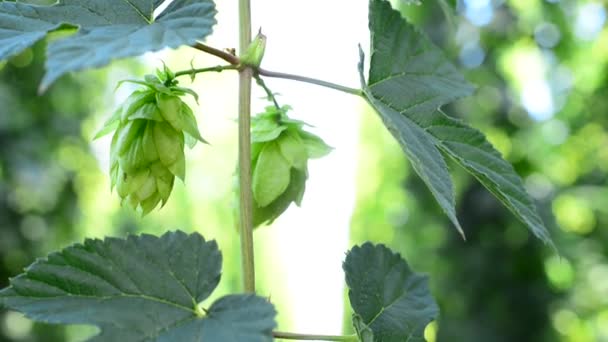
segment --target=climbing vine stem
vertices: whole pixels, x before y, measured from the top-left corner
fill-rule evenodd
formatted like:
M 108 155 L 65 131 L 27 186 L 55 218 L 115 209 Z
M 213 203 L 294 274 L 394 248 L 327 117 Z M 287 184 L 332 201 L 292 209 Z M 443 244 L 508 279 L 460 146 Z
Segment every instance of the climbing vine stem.
M 251 112 L 251 94 L 253 71 L 251 68 L 241 68 L 239 71 L 239 113 L 238 117 L 239 147 L 239 157 L 240 223 L 241 250 L 244 288 L 245 292 L 255 293 L 255 275 L 253 229 L 253 206 L 251 160 L 251 139 L 250 126 L 251 120 L 250 116 Z M 246 50 L 251 41 L 251 15 L 250 0 L 239 0 L 239 51 L 242 52 Z

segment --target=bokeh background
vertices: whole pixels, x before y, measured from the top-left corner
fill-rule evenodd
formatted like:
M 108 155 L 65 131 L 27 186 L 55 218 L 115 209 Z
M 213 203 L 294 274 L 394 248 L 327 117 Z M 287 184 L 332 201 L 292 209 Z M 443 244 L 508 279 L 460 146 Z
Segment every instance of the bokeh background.
M 302 208 L 293 207 L 271 227 L 260 228 L 255 234 L 259 294 L 270 297 L 278 309 L 280 330 L 332 334 L 352 332 L 341 265 L 346 249 L 366 240 L 387 244 L 404 255 L 416 271 L 429 273 L 433 292 L 441 306 L 441 318 L 426 328 L 427 341 L 608 341 L 608 69 L 608 30 L 604 0 L 458 0 L 452 17 L 438 1 L 424 0 L 416 7 L 397 0 L 392 3 L 440 45 L 478 88 L 475 95 L 448 106 L 444 110 L 477 126 L 516 168 L 524 180 L 554 238 L 558 252 L 534 239 L 488 192 L 456 165 L 450 165 L 456 186 L 459 217 L 468 237 L 464 243 L 409 165 L 397 144 L 362 100 L 333 91 L 280 80 L 267 80 L 269 87 L 280 93 L 279 102 L 294 106 L 293 116 L 315 126 L 314 130 L 336 149 L 327 158 L 311 162 L 309 184 Z M 187 184 L 177 183 L 167 207 L 144 218 L 121 206 L 115 194 L 110 193 L 107 174 L 109 139 L 91 140 L 103 121 L 134 88 L 129 85 L 113 90 L 120 79 L 140 77 L 165 63 L 175 70 L 221 64 L 219 60 L 187 48 L 150 54 L 137 59 L 116 62 L 107 68 L 66 76 L 39 97 L 36 90 L 43 73 L 45 43 L 41 43 L 0 65 L 0 288 L 36 258 L 88 237 L 119 236 L 142 232 L 159 234 L 170 228 L 198 232 L 218 242 L 224 255 L 224 272 L 216 296 L 240 290 L 240 256 L 235 224 L 234 170 L 236 161 L 236 74 L 228 73 L 199 75 L 191 86 L 202 96 L 197 110 L 201 132 L 213 144 L 189 150 Z M 357 43 L 368 46 L 367 0 L 306 1 L 252 0 L 255 28 L 262 26 L 269 39 L 265 68 L 302 74 L 357 87 Z M 93 328 L 52 326 L 33 323 L 14 312 L 0 310 L 0 341 L 81 341 L 94 332 Z M 207 42 L 222 49 L 237 46 L 237 1 L 217 0 L 219 24 Z M 261 110 L 265 104 L 260 90 L 256 90 L 254 108 Z

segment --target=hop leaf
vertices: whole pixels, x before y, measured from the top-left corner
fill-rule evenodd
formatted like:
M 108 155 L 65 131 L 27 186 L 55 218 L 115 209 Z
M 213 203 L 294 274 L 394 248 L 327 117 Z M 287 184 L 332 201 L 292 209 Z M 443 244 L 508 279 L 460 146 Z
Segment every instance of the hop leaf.
M 323 157 L 332 150 L 322 139 L 303 129 L 306 123 L 288 118 L 287 111 L 291 108 L 287 106 L 280 108 L 272 106 L 266 108 L 265 112 L 259 114 L 252 119 L 252 168 L 253 172 L 252 189 L 254 200 L 253 222 L 256 227 L 266 223 L 270 223 L 277 218 L 294 202 L 299 206 L 302 200 L 308 175 L 307 165 L 309 159 Z
M 170 195 L 174 184 L 175 176 L 185 181 L 185 161 L 184 148 L 187 140 L 191 148 L 199 141 L 205 142 L 200 133 L 193 112 L 180 97 L 190 93 L 196 97 L 195 93 L 188 89 L 177 86 L 174 74 L 165 66 L 163 70 L 158 70 L 156 75 L 148 75 L 142 80 L 128 80 L 144 87 L 132 93 L 101 129 L 96 138 L 114 131 L 111 147 L 110 168 L 111 186 L 116 189 L 122 200 L 144 215 L 150 212 L 160 203 L 164 206 Z

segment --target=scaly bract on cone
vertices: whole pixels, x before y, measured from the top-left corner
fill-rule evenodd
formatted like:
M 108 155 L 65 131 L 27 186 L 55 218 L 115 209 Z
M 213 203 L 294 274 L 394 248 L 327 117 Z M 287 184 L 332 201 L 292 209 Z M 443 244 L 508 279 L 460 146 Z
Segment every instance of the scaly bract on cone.
M 184 151 L 186 140 L 191 148 L 198 141 L 205 142 L 200 133 L 192 109 L 180 98 L 186 94 L 197 95 L 189 89 L 178 87 L 173 73 L 165 67 L 154 75 L 147 75 L 144 81 L 136 80 L 126 81 L 142 85 L 142 89 L 133 92 L 107 122 L 96 137 L 104 135 L 114 131 L 111 145 L 110 168 L 111 187 L 116 189 L 122 200 L 144 215 L 150 212 L 160 203 L 164 205 L 167 201 L 173 188 L 175 177 L 185 180 L 185 158 Z

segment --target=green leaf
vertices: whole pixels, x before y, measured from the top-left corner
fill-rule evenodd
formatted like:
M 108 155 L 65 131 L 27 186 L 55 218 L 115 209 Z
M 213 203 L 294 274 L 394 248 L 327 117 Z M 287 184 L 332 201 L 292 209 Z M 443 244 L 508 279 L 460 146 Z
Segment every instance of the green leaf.
M 153 103 L 146 103 L 144 104 L 126 117 L 126 120 L 133 120 L 140 119 L 156 121 L 160 122 L 164 121 L 156 104 L 152 102 Z
M 162 3 L 154 0 L 95 0 L 87 1 L 63 0 L 52 6 L 40 6 L 2 1 L 0 5 L 0 60 L 14 56 L 41 39 L 49 32 L 65 27 L 77 27 L 78 32 L 68 37 L 51 42 L 48 47 L 47 72 L 42 81 L 41 87 L 43 91 L 60 76 L 69 72 L 104 66 L 114 59 L 137 56 L 149 51 L 156 51 L 167 47 L 176 48 L 182 45 L 191 45 L 209 35 L 215 22 L 215 6 L 213 0 L 175 0 L 157 17 L 153 18 L 153 11 Z
M 308 157 L 314 159 L 323 157 L 330 153 L 334 149 L 328 145 L 319 137 L 311 133 L 302 130 L 298 133 L 304 142 L 308 153 Z
M 102 128 L 97 132 L 93 139 L 94 140 L 104 136 L 116 130 L 119 126 L 120 122 L 120 118 L 122 109 L 118 108 L 112 115 L 104 124 Z
M 440 106 L 470 94 L 473 89 L 439 49 L 422 34 L 409 24 L 385 0 L 370 0 L 370 30 L 372 34 L 372 42 L 369 78 L 366 85 L 363 76 L 363 60 L 360 65 L 365 96 L 376 110 L 389 130 L 399 142 L 409 158 L 416 172 L 420 175 L 454 224 L 459 227 L 455 214 L 452 186 L 441 151 L 448 155 L 473 175 L 525 224 L 534 234 L 545 242 L 550 243 L 551 239 L 538 214 L 532 200 L 526 192 L 520 178 L 509 163 L 505 161 L 480 132 L 455 119 L 449 117 L 439 110 Z
M 115 134 L 117 138 L 116 143 L 117 152 L 119 156 L 127 152 L 131 147 L 134 141 L 140 138 L 146 126 L 146 120 L 132 120 L 134 121 L 129 121 L 119 127 Z
M 181 119 L 180 121 L 183 126 L 183 131 L 188 135 L 203 143 L 207 143 L 206 139 L 203 139 L 199 130 L 197 122 L 193 112 L 191 108 L 184 102 L 182 102 L 180 110 L 181 110 Z M 194 146 L 190 146 L 191 148 Z
M 179 160 L 181 155 L 183 155 L 184 145 L 184 140 L 183 133 L 176 131 L 170 124 L 163 122 L 159 122 L 154 125 L 153 131 L 155 144 L 160 159 L 163 164 L 168 167 L 172 164 Z
M 219 282 L 221 273 L 221 255 L 215 242 L 209 242 L 197 234 L 188 235 L 182 232 L 169 232 L 160 237 L 148 235 L 131 236 L 126 239 L 107 238 L 103 240 L 87 240 L 82 244 L 77 244 L 62 250 L 32 264 L 25 273 L 11 280 L 11 287 L 0 291 L 0 303 L 11 309 L 18 310 L 34 320 L 60 324 L 86 324 L 98 326 L 102 332 L 89 340 L 94 342 L 135 341 L 272 341 L 272 330 L 275 326 L 275 310 L 267 300 L 253 295 L 230 295 L 219 299 L 208 308 L 205 315 L 199 304 L 209 297 Z
M 425 341 L 423 336 L 426 325 L 438 316 L 439 309 L 429 290 L 428 277 L 413 272 L 403 258 L 383 245 L 374 245 L 370 243 L 366 243 L 361 246 L 356 246 L 349 252 L 343 265 L 346 276 L 346 282 L 349 289 L 349 300 L 354 311 L 353 323 L 362 341 L 389 342 L 418 341 Z
M 307 164 L 308 156 L 308 152 L 306 146 L 303 141 L 300 137 L 298 133 L 293 130 L 286 130 L 277 140 L 281 153 L 283 156 L 289 163 L 292 167 L 302 170 L 306 168 Z
M 276 142 L 271 142 L 266 144 L 262 149 L 253 170 L 252 189 L 254 198 L 259 206 L 264 207 L 268 205 L 286 191 L 290 181 L 290 171 L 291 167 L 289 163 L 283 156 L 280 151 L 279 147 Z
M 160 111 L 165 120 L 171 124 L 177 131 L 182 132 L 182 131 L 202 142 L 205 142 L 198 129 L 197 123 L 193 113 L 189 106 L 177 96 L 158 93 L 157 96 L 157 104 Z
M 286 128 L 288 127 L 279 123 L 280 114 L 275 107 L 267 107 L 265 112 L 258 114 L 251 119 L 251 137 L 252 143 L 256 143 L 270 141 L 277 139 Z
M 289 185 L 285 191 L 277 198 L 268 205 L 264 207 L 261 207 L 254 203 L 253 214 L 253 224 L 255 228 L 263 224 L 270 224 L 279 217 L 282 213 L 286 211 L 292 203 L 296 203 L 296 205 L 300 206 L 304 194 L 307 177 L 307 172 L 295 169 L 291 169 Z

